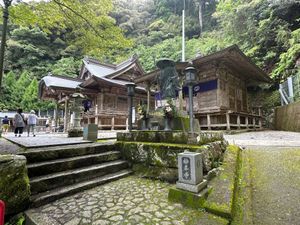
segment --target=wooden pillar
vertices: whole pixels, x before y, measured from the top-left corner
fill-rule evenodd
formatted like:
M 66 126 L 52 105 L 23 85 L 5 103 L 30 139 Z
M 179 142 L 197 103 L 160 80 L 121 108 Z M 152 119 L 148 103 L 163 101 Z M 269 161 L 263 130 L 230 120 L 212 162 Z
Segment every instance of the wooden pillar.
M 90 117 L 86 118 L 88 119 L 88 124 L 92 123 L 91 122 L 91 121 Z
M 258 108 L 259 120 L 259 129 L 262 129 L 262 114 L 261 107 Z
M 127 132 L 129 128 L 128 125 L 128 116 L 126 119 L 126 130 Z
M 237 121 L 238 129 L 242 128 L 240 126 L 240 115 L 237 115 Z
M 69 100 L 65 99 L 65 103 L 63 104 L 65 104 L 64 111 L 64 132 L 67 132 L 68 128 L 68 116 L 69 112 L 68 105 L 68 101 Z
M 147 97 L 147 106 L 146 113 L 149 114 L 150 108 L 150 94 L 151 86 L 150 82 L 148 82 L 146 83 Z
M 248 126 L 249 124 L 248 116 L 245 117 L 246 128 L 248 129 L 250 127 Z
M 227 130 L 230 130 L 230 116 L 229 112 L 226 112 L 226 122 Z
M 255 125 L 256 127 L 255 122 L 255 118 L 254 115 L 252 119 L 253 129 L 255 129 Z
M 58 103 L 59 102 L 55 101 L 54 116 L 53 114 L 54 124 L 55 127 L 54 130 L 55 133 L 55 128 L 57 127 L 58 125 Z M 51 123 L 51 130 L 53 128 Z
M 95 108 L 95 124 L 98 125 L 99 124 L 98 113 L 98 106 L 96 103 Z
M 211 130 L 211 118 L 209 114 L 207 114 L 207 124 L 208 130 Z
M 105 94 L 101 93 L 100 98 L 100 111 L 103 111 L 104 107 L 103 108 L 104 100 L 104 95 Z
M 113 115 L 111 123 L 111 130 L 114 130 L 115 122 L 115 117 Z

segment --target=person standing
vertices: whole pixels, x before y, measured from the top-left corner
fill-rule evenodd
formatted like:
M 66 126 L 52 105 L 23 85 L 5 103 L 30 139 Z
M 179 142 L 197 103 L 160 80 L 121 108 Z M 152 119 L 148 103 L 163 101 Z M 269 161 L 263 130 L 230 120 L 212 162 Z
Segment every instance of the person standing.
M 2 127 L 4 134 L 7 134 L 9 127 L 9 120 L 7 116 L 6 115 L 2 121 Z
M 39 118 L 35 115 L 35 111 L 33 110 L 31 110 L 29 115 L 28 116 L 27 120 L 28 124 L 28 130 L 27 128 L 28 134 L 28 136 L 29 138 L 30 130 L 32 130 L 33 137 L 37 136 L 35 134 L 35 129 L 37 122 L 37 118 Z
M 17 112 L 14 117 L 15 134 L 16 138 L 18 134 L 19 136 L 20 138 L 23 132 L 23 130 L 25 126 L 25 121 L 22 109 L 18 109 Z

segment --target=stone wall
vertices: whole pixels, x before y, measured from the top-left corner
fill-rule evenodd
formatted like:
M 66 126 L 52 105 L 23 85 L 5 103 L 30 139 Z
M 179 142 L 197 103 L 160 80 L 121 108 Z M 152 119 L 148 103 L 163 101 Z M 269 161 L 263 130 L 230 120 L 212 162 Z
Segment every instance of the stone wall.
M 132 142 L 141 142 L 162 143 L 185 144 L 189 142 L 190 137 L 188 133 L 180 131 L 133 131 L 131 132 L 121 133 L 117 133 L 117 140 L 119 141 Z M 201 145 L 217 141 L 222 141 L 223 139 L 223 133 L 221 132 L 215 131 L 206 131 L 199 133 L 195 134 L 196 139 L 195 137 L 196 144 Z
M 26 209 L 29 203 L 30 191 L 29 179 L 27 174 L 26 159 L 24 156 L 14 155 L 0 155 L 0 199 L 4 201 L 6 205 L 6 214 L 11 215 L 16 214 Z
M 292 131 L 299 132 L 300 130 L 300 102 L 295 102 L 297 103 L 292 103 L 285 106 L 283 106 L 275 108 L 275 129 L 277 130 Z
M 185 150 L 189 151 L 202 153 L 203 157 L 204 173 L 206 173 L 213 168 L 218 167 L 220 162 L 223 160 L 223 154 L 226 148 L 227 144 L 225 141 L 220 141 L 212 142 L 208 144 L 204 145 L 188 145 L 184 144 L 164 143 L 134 142 L 130 142 L 119 141 L 117 144 L 117 148 L 121 150 L 124 159 L 125 159 L 132 163 L 134 171 L 140 175 L 146 177 L 164 180 L 171 182 L 175 182 L 178 178 L 177 165 L 177 158 L 178 154 L 185 151 Z

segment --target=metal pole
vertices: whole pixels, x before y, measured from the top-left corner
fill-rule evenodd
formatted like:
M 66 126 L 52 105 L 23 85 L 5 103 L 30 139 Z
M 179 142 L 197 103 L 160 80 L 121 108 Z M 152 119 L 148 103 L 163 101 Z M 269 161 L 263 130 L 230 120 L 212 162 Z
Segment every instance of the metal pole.
M 3 27 L 1 43 L 0 58 L 0 88 L 2 85 L 3 70 L 4 60 L 4 56 L 6 41 L 6 37 L 7 25 L 9 14 L 8 10 L 9 4 L 8 6 L 4 5 L 6 6 L 3 9 Z
M 132 107 L 133 101 L 132 100 L 133 96 L 129 96 L 129 114 L 128 121 L 129 127 L 129 131 L 132 131 Z
M 288 88 L 289 98 L 290 102 L 294 102 L 294 98 L 293 83 L 292 76 L 291 76 L 287 78 Z
M 189 92 L 189 116 L 190 128 L 190 132 L 192 133 L 194 132 L 193 125 L 193 98 L 192 100 L 193 96 L 193 86 L 191 85 L 188 86 Z
M 184 6 L 182 12 L 182 62 L 186 61 L 185 60 L 185 0 L 183 0 Z

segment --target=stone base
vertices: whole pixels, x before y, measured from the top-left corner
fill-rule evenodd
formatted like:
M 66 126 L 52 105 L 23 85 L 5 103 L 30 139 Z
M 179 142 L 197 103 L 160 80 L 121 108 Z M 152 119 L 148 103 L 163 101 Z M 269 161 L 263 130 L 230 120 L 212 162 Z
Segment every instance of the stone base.
M 207 187 L 207 180 L 203 180 L 202 182 L 196 185 L 189 184 L 178 182 L 176 182 L 176 187 L 180 189 L 181 189 L 195 193 L 198 193 L 202 190 Z
M 193 208 L 195 209 L 204 208 L 205 204 L 207 198 L 209 193 L 209 189 L 207 188 L 206 188 L 199 193 L 193 193 L 188 191 L 182 190 L 176 188 L 172 188 L 169 190 L 168 199 L 169 201 L 179 203 L 187 207 Z

